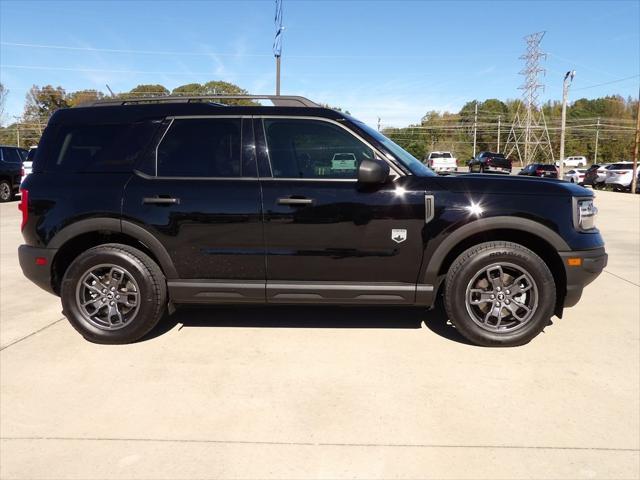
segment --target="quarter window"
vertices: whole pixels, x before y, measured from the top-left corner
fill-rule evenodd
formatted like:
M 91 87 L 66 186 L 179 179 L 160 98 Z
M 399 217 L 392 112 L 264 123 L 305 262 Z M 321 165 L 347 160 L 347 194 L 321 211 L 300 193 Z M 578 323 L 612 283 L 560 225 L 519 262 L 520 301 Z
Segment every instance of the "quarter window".
M 367 146 L 342 128 L 327 122 L 312 120 L 278 119 L 264 119 L 264 125 L 273 174 L 277 178 L 346 179 L 356 179 L 360 163 L 365 159 L 372 159 L 374 155 L 372 149 Z
M 157 149 L 157 176 L 208 177 L 238 177 L 242 175 L 241 168 L 241 120 L 225 118 L 204 118 L 200 119 L 175 119 Z

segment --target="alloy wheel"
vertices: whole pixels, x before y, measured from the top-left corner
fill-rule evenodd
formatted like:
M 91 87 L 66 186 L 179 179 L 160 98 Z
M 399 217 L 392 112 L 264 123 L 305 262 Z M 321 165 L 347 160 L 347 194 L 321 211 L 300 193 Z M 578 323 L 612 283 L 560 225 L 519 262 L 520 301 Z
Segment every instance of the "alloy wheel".
M 133 277 L 125 268 L 111 264 L 103 264 L 92 267 L 81 276 L 76 289 L 76 299 L 77 305 L 84 318 L 93 325 L 103 330 L 117 330 L 130 324 L 138 313 L 140 300 L 140 291 L 137 283 Z
M 467 287 L 465 301 L 467 311 L 473 321 L 482 328 L 495 333 L 507 333 L 521 328 L 531 320 L 538 308 L 538 288 L 532 276 L 523 268 L 512 263 L 502 262 L 492 264 L 482 269 L 472 278 Z

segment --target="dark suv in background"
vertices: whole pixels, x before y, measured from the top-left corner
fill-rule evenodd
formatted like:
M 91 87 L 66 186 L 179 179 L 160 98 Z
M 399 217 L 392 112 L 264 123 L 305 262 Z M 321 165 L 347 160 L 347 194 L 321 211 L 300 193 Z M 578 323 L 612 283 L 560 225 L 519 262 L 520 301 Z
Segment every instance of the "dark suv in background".
M 28 152 L 24 149 L 12 146 L 0 145 L 0 202 L 7 202 L 13 199 L 19 188 L 21 180 L 23 163 L 27 156 Z
M 603 241 L 594 224 L 595 210 L 591 191 L 564 182 L 501 176 L 461 175 L 441 178 L 382 134 L 344 113 L 324 108 L 302 97 L 245 97 L 244 101 L 271 100 L 275 106 L 226 106 L 215 102 L 229 97 L 163 98 L 103 101 L 87 106 L 59 110 L 52 116 L 40 142 L 32 171 L 22 186 L 22 231 L 25 241 L 18 251 L 23 273 L 39 286 L 61 297 L 64 315 L 87 340 L 103 343 L 128 343 L 143 337 L 174 304 L 271 304 L 414 305 L 432 308 L 441 296 L 450 319 L 464 336 L 479 345 L 509 346 L 527 343 L 548 325 L 550 317 L 577 303 L 584 288 L 607 264 Z
M 558 168 L 552 164 L 533 163 L 528 165 L 521 169 L 518 175 L 551 178 L 558 179 Z
M 479 153 L 467 163 L 470 173 L 497 173 L 510 174 L 512 169 L 512 164 L 511 160 L 505 157 L 504 154 L 484 151 Z

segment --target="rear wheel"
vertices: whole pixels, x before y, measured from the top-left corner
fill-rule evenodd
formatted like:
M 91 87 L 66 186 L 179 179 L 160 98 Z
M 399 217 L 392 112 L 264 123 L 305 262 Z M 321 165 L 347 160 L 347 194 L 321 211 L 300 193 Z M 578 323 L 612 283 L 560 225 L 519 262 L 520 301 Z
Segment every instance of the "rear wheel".
M 74 328 L 88 340 L 96 343 L 121 344 L 133 342 L 141 338 L 155 326 L 163 314 L 167 300 L 165 279 L 158 265 L 144 253 L 127 245 L 115 244 L 106 244 L 89 249 L 74 260 L 65 273 L 61 288 L 63 312 Z
M 6 202 L 11 201 L 13 197 L 13 193 L 11 183 L 7 180 L 2 179 L 4 180 L 0 180 L 0 202 Z
M 539 334 L 549 322 L 554 310 L 556 299 L 556 288 L 554 278 L 543 260 L 532 251 L 518 244 L 501 241 L 483 243 L 465 250 L 453 263 L 446 278 L 445 293 L 445 307 L 450 319 L 463 336 L 476 344 L 486 346 L 515 346 L 525 344 Z

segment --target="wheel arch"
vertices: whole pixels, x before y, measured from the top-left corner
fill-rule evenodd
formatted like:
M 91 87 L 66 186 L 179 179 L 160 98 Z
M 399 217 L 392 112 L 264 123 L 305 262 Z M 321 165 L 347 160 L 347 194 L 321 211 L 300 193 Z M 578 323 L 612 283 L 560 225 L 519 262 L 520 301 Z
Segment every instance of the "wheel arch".
M 467 249 L 480 243 L 499 240 L 517 243 L 531 250 L 543 259 L 550 269 L 556 283 L 556 315 L 562 316 L 563 302 L 566 295 L 566 274 L 562 259 L 557 252 L 570 250 L 569 245 L 555 232 L 549 228 L 537 222 L 531 220 L 511 217 L 495 217 L 484 219 L 480 219 L 460 227 L 448 235 L 431 254 L 424 273 L 422 283 L 434 285 L 434 291 L 439 292 L 443 285 L 443 281 L 449 268 L 458 256 Z
M 47 247 L 57 250 L 51 269 L 51 283 L 55 292 L 59 295 L 59 287 L 66 270 L 76 257 L 91 247 L 109 243 L 119 243 L 139 249 L 153 259 L 159 266 L 167 279 L 174 279 L 178 277 L 174 264 L 164 246 L 148 231 L 136 224 L 115 218 L 93 218 L 76 222 L 62 229 L 49 243 Z

